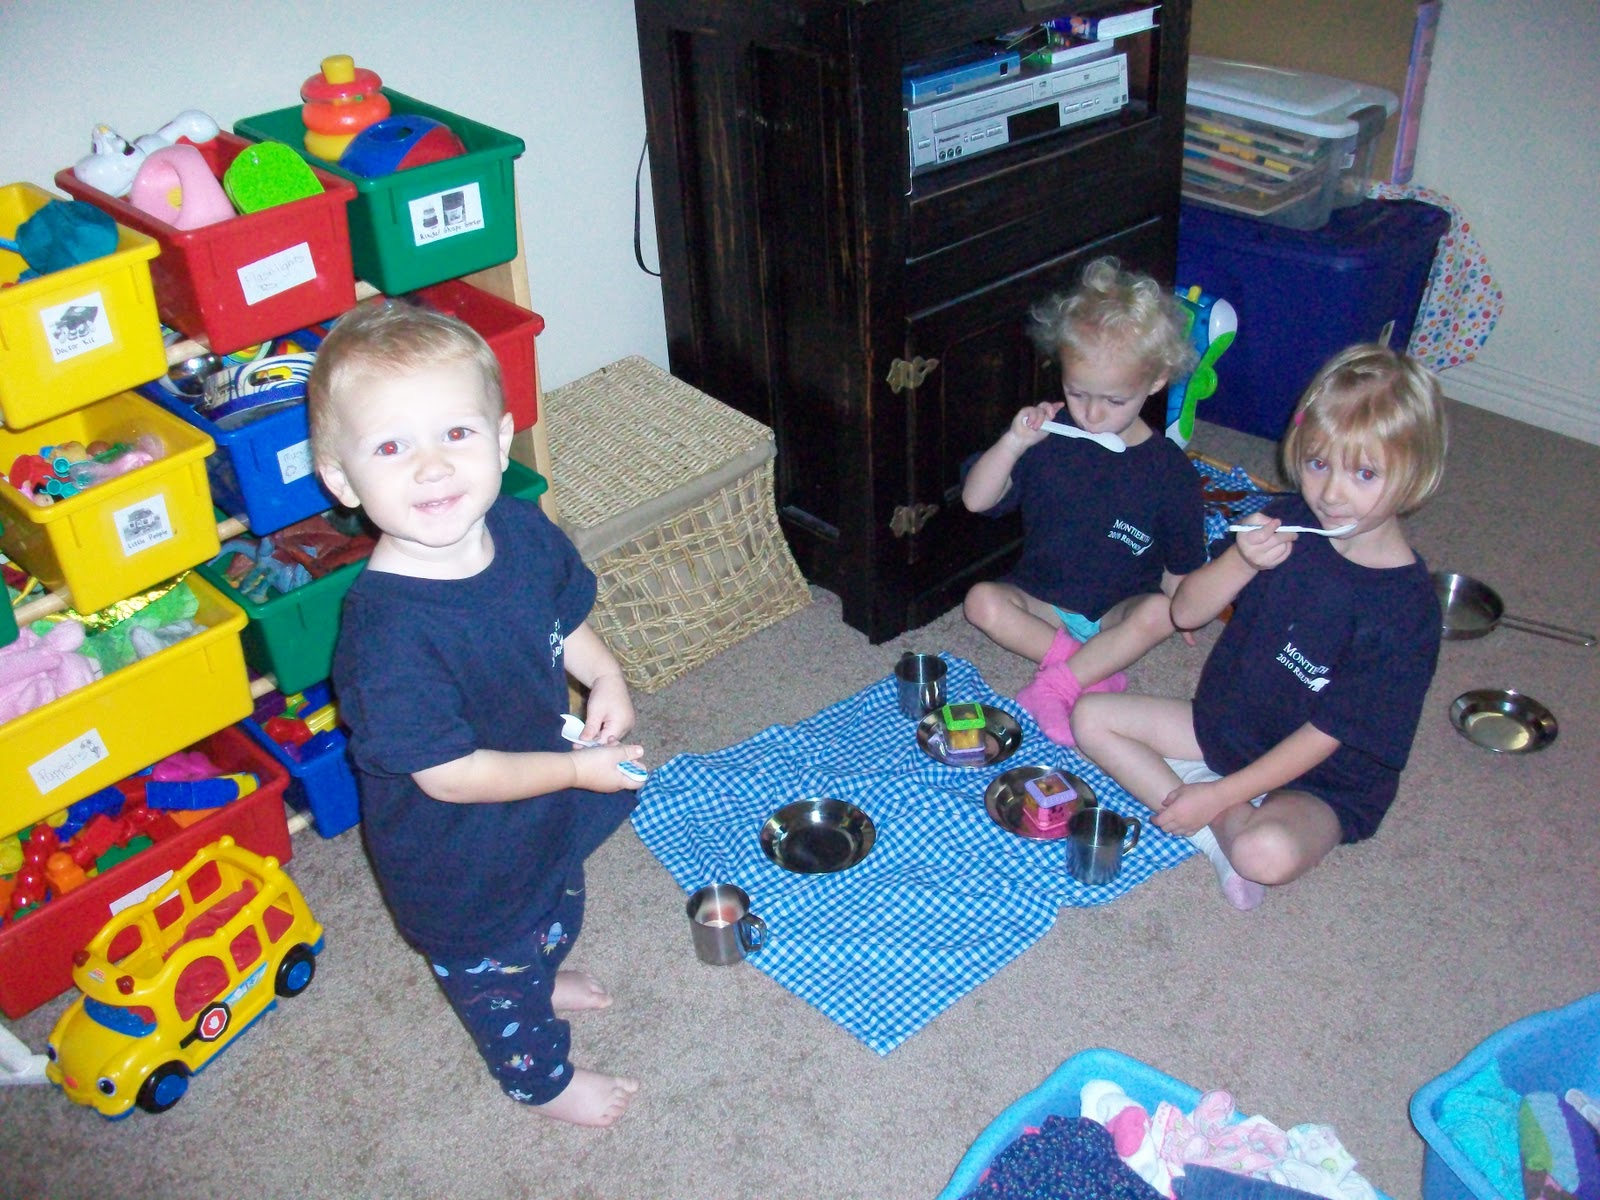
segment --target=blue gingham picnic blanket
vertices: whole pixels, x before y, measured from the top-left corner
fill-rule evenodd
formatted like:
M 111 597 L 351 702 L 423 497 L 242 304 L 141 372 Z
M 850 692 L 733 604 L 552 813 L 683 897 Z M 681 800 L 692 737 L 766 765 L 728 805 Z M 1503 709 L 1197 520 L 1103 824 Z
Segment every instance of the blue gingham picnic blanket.
M 1248 472 L 1238 466 L 1225 466 L 1191 453 L 1191 461 L 1201 477 L 1203 491 L 1205 540 L 1208 547 L 1219 541 L 1228 539 L 1228 526 L 1264 508 L 1278 494 L 1268 490 Z
M 844 1026 L 879 1054 L 887 1053 L 1045 934 L 1062 906 L 1091 906 L 1112 900 L 1194 852 L 1189 842 L 1165 834 L 1145 819 L 1149 812 L 1081 754 L 1050 742 L 1015 701 L 991 690 L 971 663 L 945 653 L 948 698 L 1003 709 L 1019 721 L 1024 737 L 1017 751 L 1005 761 L 981 768 L 950 767 L 934 761 L 917 745 L 914 723 L 899 712 L 893 675 L 793 726 L 772 726 L 744 742 L 710 754 L 677 756 L 652 772 L 632 818 L 636 832 L 687 894 L 710 882 L 733 882 L 750 894 L 752 911 L 768 923 L 768 944 L 746 960 Z M 1145 821 L 1141 837 L 1112 883 L 1093 888 L 1079 883 L 1067 873 L 1065 842 L 1024 839 L 999 827 L 988 815 L 982 796 L 992 778 L 1015 766 L 1034 763 L 1065 769 L 1089 784 L 1100 804 Z M 786 803 L 809 797 L 830 797 L 852 802 L 873 820 L 877 841 L 863 862 L 839 873 L 801 876 L 773 865 L 758 842 L 766 818 Z

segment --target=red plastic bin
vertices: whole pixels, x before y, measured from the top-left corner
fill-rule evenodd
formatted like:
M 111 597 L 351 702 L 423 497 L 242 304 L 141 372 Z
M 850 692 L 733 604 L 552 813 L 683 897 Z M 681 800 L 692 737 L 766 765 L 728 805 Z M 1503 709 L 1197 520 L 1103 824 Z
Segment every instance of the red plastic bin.
M 150 267 L 157 309 L 164 322 L 192 338 L 204 338 L 214 353 L 228 353 L 340 314 L 356 303 L 346 207 L 357 195 L 353 184 L 327 172 L 315 170 L 325 192 L 190 230 L 180 230 L 78 179 L 69 167 L 55 174 L 57 187 L 110 213 L 119 223 L 155 238 L 162 249 Z M 239 153 L 254 143 L 222 131 L 214 139 L 197 147 L 218 179 Z
M 72 988 L 73 953 L 85 946 L 115 913 L 159 887 L 200 849 L 227 834 L 252 852 L 287 862 L 292 854 L 283 796 L 290 777 L 273 757 L 237 726 L 227 726 L 194 746 L 227 772 L 253 772 L 260 780 L 256 791 L 233 802 L 164 841 L 158 842 L 63 896 L 49 900 L 34 912 L 0 925 L 0 1012 L 15 1020 Z
M 535 340 L 546 324 L 540 315 L 460 280 L 449 280 L 411 292 L 413 298 L 460 319 L 484 337 L 501 365 L 506 409 L 512 414 L 514 429 L 528 429 L 537 422 L 538 380 Z

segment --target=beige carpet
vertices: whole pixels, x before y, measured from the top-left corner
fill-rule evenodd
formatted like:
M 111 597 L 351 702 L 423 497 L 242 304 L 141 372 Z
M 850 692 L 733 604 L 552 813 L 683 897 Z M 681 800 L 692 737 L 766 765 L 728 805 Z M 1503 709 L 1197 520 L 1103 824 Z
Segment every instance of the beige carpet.
M 1192 859 L 1106 907 L 1065 911 L 1047 937 L 882 1059 L 755 969 L 702 967 L 692 956 L 678 888 L 627 827 L 590 860 L 590 914 L 573 958 L 615 989 L 616 1008 L 573 1021 L 578 1062 L 642 1077 L 644 1090 L 620 1128 L 603 1133 L 556 1126 L 515 1107 L 490 1082 L 422 965 L 392 933 L 353 832 L 331 841 L 300 834 L 292 869 L 329 933 L 316 981 L 194 1080 L 188 1096 L 168 1114 L 108 1123 L 47 1089 L 0 1089 L 0 1197 L 932 1197 L 985 1124 L 1079 1048 L 1112 1046 L 1199 1088 L 1221 1087 L 1281 1125 L 1331 1122 L 1374 1184 L 1396 1199 L 1418 1195 L 1422 1145 L 1406 1114 L 1412 1092 L 1501 1025 L 1599 988 L 1600 658 L 1593 652 L 1502 628 L 1482 640 L 1447 643 L 1398 803 L 1374 841 L 1346 849 L 1248 915 L 1227 908 L 1204 861 Z M 1512 612 L 1591 630 L 1600 625 L 1599 448 L 1458 406 L 1447 489 L 1413 524 L 1414 539 L 1433 567 L 1468 571 L 1497 587 Z M 772 723 L 792 723 L 886 675 L 902 649 L 945 650 L 970 659 L 1004 693 L 1027 681 L 1025 665 L 976 636 L 956 613 L 876 648 L 840 622 L 837 599 L 819 591 L 814 604 L 638 703 L 651 761 L 730 744 Z M 1558 741 L 1536 756 L 1493 756 L 1459 737 L 1445 719 L 1450 698 L 1471 687 L 1513 684 L 1550 705 L 1562 723 Z M 1135 687 L 1174 696 L 1190 692 L 1210 637 L 1197 650 L 1170 643 L 1133 669 Z M 1272 448 L 1260 440 L 1202 424 L 1196 449 L 1269 472 Z M 40 1048 L 64 998 L 12 1026 Z

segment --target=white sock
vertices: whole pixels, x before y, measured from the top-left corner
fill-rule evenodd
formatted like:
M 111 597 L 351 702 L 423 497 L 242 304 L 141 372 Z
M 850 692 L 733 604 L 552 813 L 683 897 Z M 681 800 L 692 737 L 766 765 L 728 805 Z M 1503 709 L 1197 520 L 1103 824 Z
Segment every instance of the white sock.
M 1211 829 L 1207 825 L 1187 839 L 1208 858 L 1216 871 L 1224 896 L 1233 907 L 1245 911 L 1255 908 L 1261 903 L 1265 895 L 1264 885 L 1246 879 L 1238 874 L 1225 854 Z

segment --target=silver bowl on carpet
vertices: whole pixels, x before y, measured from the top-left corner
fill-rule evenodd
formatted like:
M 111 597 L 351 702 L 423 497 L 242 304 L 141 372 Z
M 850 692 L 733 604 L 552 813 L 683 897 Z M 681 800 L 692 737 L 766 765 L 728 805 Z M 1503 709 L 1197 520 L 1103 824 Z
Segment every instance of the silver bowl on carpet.
M 1457 697 L 1450 707 L 1450 721 L 1459 732 L 1480 747 L 1499 753 L 1525 753 L 1542 749 L 1555 740 L 1559 728 L 1555 716 L 1539 701 L 1510 689 L 1481 689 L 1467 692 Z

